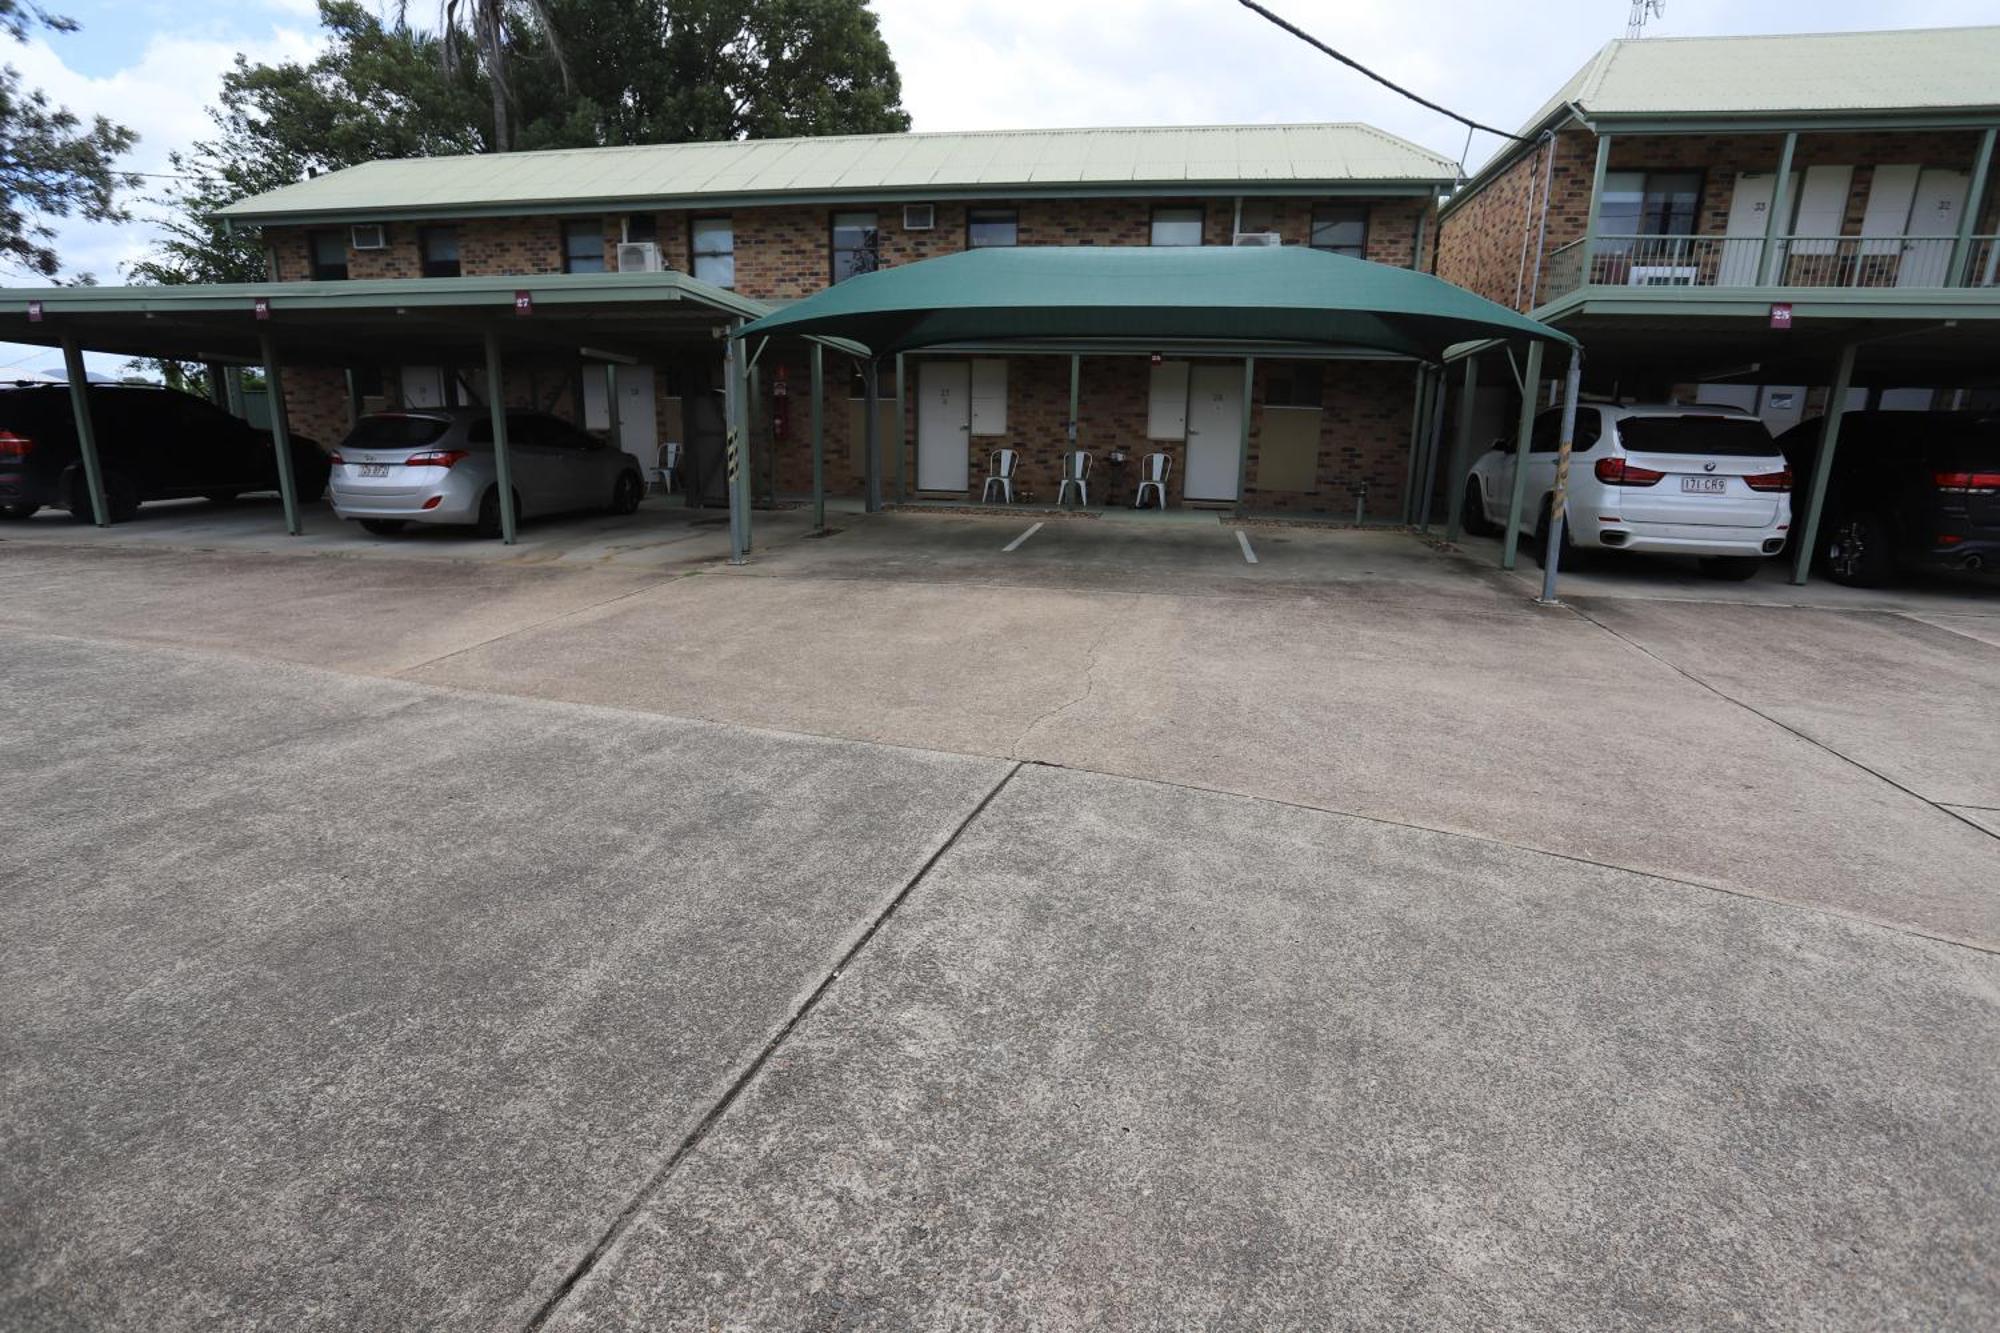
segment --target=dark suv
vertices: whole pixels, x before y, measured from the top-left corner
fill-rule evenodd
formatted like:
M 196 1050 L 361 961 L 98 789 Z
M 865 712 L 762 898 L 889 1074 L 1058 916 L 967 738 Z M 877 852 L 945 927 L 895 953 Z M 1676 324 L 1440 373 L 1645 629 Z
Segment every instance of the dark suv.
M 93 383 L 88 389 L 108 508 L 113 522 L 130 519 L 142 501 L 190 497 L 228 501 L 243 493 L 278 489 L 277 467 L 271 437 L 202 398 L 163 388 Z M 0 518 L 23 519 L 45 506 L 67 508 L 78 521 L 93 520 L 67 385 L 0 386 Z M 324 492 L 331 462 L 314 442 L 294 437 L 291 450 L 300 499 L 314 499 Z
M 1857 411 L 1844 414 L 1817 539 L 1816 562 L 1835 581 L 1860 587 L 1888 584 L 1904 569 L 2000 569 L 2000 415 L 1945 412 Z M 1784 433 L 1778 441 L 1795 476 L 1795 524 L 1802 525 L 1818 453 L 1822 421 L 1812 418 Z

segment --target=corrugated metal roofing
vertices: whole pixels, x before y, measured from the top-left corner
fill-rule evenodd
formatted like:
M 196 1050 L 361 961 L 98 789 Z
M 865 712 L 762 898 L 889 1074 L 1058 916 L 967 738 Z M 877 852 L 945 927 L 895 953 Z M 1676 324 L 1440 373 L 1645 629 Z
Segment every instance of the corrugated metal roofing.
M 1524 126 L 1523 134 L 1537 129 L 1565 103 L 1575 102 L 1586 114 L 1608 116 L 1936 111 L 2000 107 L 2000 26 L 1863 32 L 1720 37 L 1620 39 L 1609 42 Z
M 222 211 L 238 221 L 476 209 L 652 204 L 786 196 L 1019 190 L 1046 193 L 1127 186 L 1211 188 L 1245 184 L 1451 183 L 1456 170 L 1448 159 L 1370 126 L 1352 123 L 931 133 L 659 145 L 376 161 L 247 198 Z

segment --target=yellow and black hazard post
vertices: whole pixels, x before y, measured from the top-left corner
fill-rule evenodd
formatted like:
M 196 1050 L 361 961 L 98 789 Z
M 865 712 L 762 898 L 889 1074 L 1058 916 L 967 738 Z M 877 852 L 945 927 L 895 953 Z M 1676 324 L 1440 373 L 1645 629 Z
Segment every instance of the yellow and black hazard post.
M 738 333 L 741 324 L 732 326 L 727 344 L 724 391 L 727 495 L 729 509 L 730 561 L 732 565 L 744 565 L 749 548 L 747 488 L 744 482 L 741 454 L 747 434 L 747 397 L 745 386 L 747 350 Z

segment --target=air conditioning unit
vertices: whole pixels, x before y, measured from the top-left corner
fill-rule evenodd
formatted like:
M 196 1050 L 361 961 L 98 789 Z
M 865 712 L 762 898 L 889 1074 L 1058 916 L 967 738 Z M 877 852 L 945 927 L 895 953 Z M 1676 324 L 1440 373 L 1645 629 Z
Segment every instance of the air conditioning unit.
M 388 248 L 384 225 L 378 224 L 356 224 L 351 227 L 352 248 L 359 251 L 382 250 Z
M 658 244 L 650 242 L 620 242 L 617 247 L 617 270 L 622 273 L 631 272 L 660 272 L 663 266 Z
M 1281 246 L 1281 237 L 1278 232 L 1265 232 L 1244 232 L 1235 234 L 1234 244 L 1238 246 Z
M 925 231 L 935 229 L 935 209 L 933 204 L 907 204 L 903 210 L 903 228 L 908 231 Z
M 1698 285 L 1699 269 L 1695 266 L 1669 265 L 1636 265 L 1630 269 L 1627 285 L 1638 287 L 1689 287 Z

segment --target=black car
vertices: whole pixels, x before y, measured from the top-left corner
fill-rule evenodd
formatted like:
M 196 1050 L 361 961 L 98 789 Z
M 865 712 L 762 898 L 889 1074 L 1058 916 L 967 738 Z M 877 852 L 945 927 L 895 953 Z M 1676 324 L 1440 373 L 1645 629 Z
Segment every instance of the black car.
M 113 521 L 129 520 L 143 501 L 191 497 L 226 501 L 248 492 L 277 490 L 278 476 L 272 437 L 204 399 L 166 388 L 93 383 L 88 390 L 107 503 Z M 21 520 L 43 507 L 67 508 L 78 521 L 93 520 L 68 387 L 58 384 L 0 388 L 0 517 Z M 331 462 L 323 449 L 310 440 L 293 437 L 294 478 L 301 499 L 318 498 L 325 490 Z
M 2000 415 L 1956 412 L 1857 411 L 1844 413 L 1813 558 L 1834 581 L 1857 586 L 1881 586 L 1908 569 L 2000 569 Z M 1795 476 L 1795 525 L 1803 526 L 1823 425 L 1816 417 L 1782 434 L 1778 442 Z

